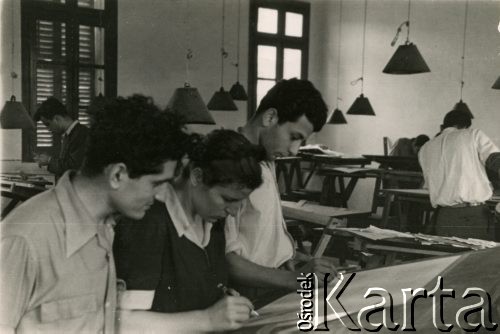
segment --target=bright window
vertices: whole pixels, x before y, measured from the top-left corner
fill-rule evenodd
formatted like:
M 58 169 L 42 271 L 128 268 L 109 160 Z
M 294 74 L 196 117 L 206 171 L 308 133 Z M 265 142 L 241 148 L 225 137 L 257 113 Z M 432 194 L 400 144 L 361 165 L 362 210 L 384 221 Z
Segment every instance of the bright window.
M 309 44 L 308 38 L 310 3 L 284 0 L 280 1 L 264 0 L 252 0 L 250 7 L 250 33 L 249 90 L 249 117 L 254 112 L 261 99 L 274 84 L 281 79 L 298 78 L 307 79 L 308 54 Z
M 30 101 L 26 106 L 32 116 L 41 103 L 49 96 L 54 96 L 60 100 L 71 114 L 83 124 L 89 125 L 89 117 L 85 112 L 92 99 L 100 93 L 107 96 L 116 96 L 116 58 L 117 0 L 22 0 L 21 6 L 22 24 L 23 101 Z M 57 149 L 60 142 L 59 138 L 55 138 L 42 123 L 38 122 L 34 142 L 38 151 Z

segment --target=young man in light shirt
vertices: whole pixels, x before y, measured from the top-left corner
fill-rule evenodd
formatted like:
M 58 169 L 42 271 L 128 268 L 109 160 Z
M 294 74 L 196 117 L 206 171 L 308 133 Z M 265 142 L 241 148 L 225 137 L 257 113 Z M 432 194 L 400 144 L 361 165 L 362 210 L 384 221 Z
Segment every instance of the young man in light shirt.
M 454 110 L 445 115 L 440 133 L 422 147 L 419 153 L 419 160 L 424 176 L 426 186 L 429 190 L 431 205 L 438 209 L 435 213 L 435 233 L 439 235 L 490 240 L 494 239 L 495 233 L 490 210 L 485 203 L 492 195 L 492 189 L 490 181 L 487 176 L 486 165 L 489 158 L 498 154 L 499 149 L 481 130 L 470 128 L 471 122 L 470 116 L 463 112 Z
M 126 99 L 119 98 L 110 103 L 101 115 L 97 115 L 95 123 L 89 137 L 89 145 L 81 171 L 67 171 L 54 188 L 32 198 L 17 208 L 2 221 L 0 261 L 0 333 L 113 333 L 115 328 L 116 282 L 115 268 L 112 251 L 114 215 L 119 214 L 134 219 L 141 219 L 149 207 L 153 204 L 154 198 L 176 174 L 178 161 L 184 154 L 182 142 L 187 138 L 178 123 L 153 105 L 151 100 L 141 96 L 134 96 Z
M 302 273 L 315 272 L 322 278 L 325 273 L 334 273 L 335 269 L 331 261 L 324 259 L 308 259 L 307 263 L 299 267 L 295 266 L 297 258 L 294 247 L 294 242 L 286 227 L 280 203 L 280 197 L 277 185 L 274 162 L 276 158 L 296 155 L 299 147 L 312 133 L 320 131 L 327 119 L 327 107 L 319 91 L 307 80 L 290 79 L 280 81 L 265 95 L 253 117 L 239 131 L 254 144 L 260 144 L 266 149 L 267 161 L 261 164 L 263 180 L 263 184 L 252 192 L 248 200 L 244 202 L 236 217 L 229 217 L 226 222 L 226 254 L 231 278 L 238 286 L 239 292 L 253 299 L 270 288 L 281 288 L 292 290 L 298 289 L 297 277 Z

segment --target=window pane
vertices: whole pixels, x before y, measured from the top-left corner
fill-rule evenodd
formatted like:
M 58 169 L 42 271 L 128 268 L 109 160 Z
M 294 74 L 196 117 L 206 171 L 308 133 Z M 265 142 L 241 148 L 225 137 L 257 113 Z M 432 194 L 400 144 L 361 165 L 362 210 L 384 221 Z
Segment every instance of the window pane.
M 104 0 L 78 0 L 78 6 L 80 7 L 84 7 L 98 9 L 104 9 Z
M 276 68 L 277 48 L 273 46 L 269 46 L 259 45 L 258 47 L 257 64 L 258 70 L 256 75 L 260 78 L 276 79 Z
M 66 51 L 66 27 L 64 22 L 56 22 L 37 20 L 36 25 L 36 52 L 38 60 L 51 61 L 65 61 Z
M 259 8 L 258 10 L 257 31 L 259 32 L 276 34 L 278 30 L 278 11 L 273 9 L 265 8 Z
M 298 37 L 302 37 L 303 33 L 303 15 L 295 13 L 290 12 L 286 12 L 285 31 L 285 35 L 289 36 Z
M 79 25 L 79 58 L 80 62 L 85 63 L 104 65 L 104 29 L 99 29 L 98 27 L 94 27 Z
M 78 118 L 81 123 L 85 125 L 90 125 L 89 115 L 87 114 L 87 110 L 93 98 L 101 93 L 104 95 L 104 69 L 82 69 L 79 73 L 79 88 L 78 92 L 79 96 L 78 115 Z
M 260 102 L 267 92 L 275 85 L 276 81 L 274 80 L 260 80 L 260 78 L 257 82 L 257 107 L 260 103 Z
M 284 48 L 284 58 L 283 79 L 295 78 L 294 77 L 301 79 L 301 55 L 302 51 L 299 49 L 290 49 Z

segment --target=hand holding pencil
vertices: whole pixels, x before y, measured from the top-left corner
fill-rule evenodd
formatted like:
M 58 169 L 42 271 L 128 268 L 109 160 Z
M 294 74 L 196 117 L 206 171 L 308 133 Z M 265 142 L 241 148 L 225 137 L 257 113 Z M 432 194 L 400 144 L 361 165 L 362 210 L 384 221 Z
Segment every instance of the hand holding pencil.
M 253 307 L 252 303 L 247 298 L 240 296 L 236 291 L 227 288 L 220 283 L 219 287 L 224 294 L 224 297 L 207 309 L 209 320 L 211 322 L 213 330 L 216 331 L 232 330 L 240 328 L 246 320 L 250 318 Z M 235 295 L 229 295 L 231 294 L 237 294 Z

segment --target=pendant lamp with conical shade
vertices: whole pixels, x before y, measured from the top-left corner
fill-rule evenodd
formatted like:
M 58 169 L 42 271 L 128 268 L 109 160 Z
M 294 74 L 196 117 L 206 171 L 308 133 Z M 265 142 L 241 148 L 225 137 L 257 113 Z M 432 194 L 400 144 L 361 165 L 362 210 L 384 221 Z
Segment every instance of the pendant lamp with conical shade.
M 248 96 L 243 85 L 239 82 L 240 76 L 240 29 L 241 23 L 240 19 L 241 13 L 241 0 L 238 0 L 237 31 L 237 59 L 235 65 L 237 72 L 237 79 L 236 83 L 232 86 L 230 90 L 230 94 L 234 100 L 239 100 L 244 101 L 248 100 Z
M 232 111 L 238 110 L 237 106 L 236 106 L 230 93 L 224 90 L 223 84 L 224 72 L 224 60 L 228 55 L 224 48 L 224 37 L 225 15 L 225 0 L 223 0 L 222 11 L 222 27 L 221 50 L 221 86 L 219 90 L 215 92 L 207 105 L 209 110 Z
M 167 110 L 180 116 L 186 124 L 201 124 L 212 125 L 216 124 L 214 120 L 197 89 L 194 87 L 190 87 L 189 83 L 186 82 L 184 87 L 175 90 L 167 105 Z
M 191 40 L 190 36 L 191 32 L 187 25 L 189 18 L 189 0 L 186 0 L 185 17 L 184 21 L 186 38 L 188 42 L 186 47 L 185 68 L 185 79 L 183 87 L 176 88 L 173 94 L 169 100 L 166 108 L 166 112 L 170 112 L 176 115 L 186 124 L 201 124 L 212 125 L 216 124 L 206 105 L 197 89 L 197 88 L 191 86 L 190 82 L 189 69 L 190 61 L 194 55 L 189 43 Z
M 332 114 L 329 120 L 328 119 L 328 124 L 347 124 L 347 121 L 342 112 L 342 111 L 337 108 L 336 108 Z
M 189 83 L 189 62 L 193 55 L 192 50 L 187 48 L 186 61 L 186 80 L 183 87 L 177 88 L 174 92 L 167 105 L 166 111 L 173 113 L 180 117 L 185 124 L 201 124 L 212 125 L 216 124 L 213 118 L 198 91 L 196 87 L 191 87 Z
M 391 43 L 391 47 L 395 45 L 403 26 L 407 25 L 407 37 L 405 43 L 399 46 L 383 70 L 383 73 L 392 74 L 414 74 L 430 72 L 430 70 L 418 49 L 417 46 L 409 41 L 410 25 L 410 18 L 411 0 L 408 0 L 408 20 L 402 23 L 398 28 L 395 36 Z
M 500 89 L 500 75 L 495 82 L 492 87 L 494 89 Z
M 337 65 L 337 92 L 336 107 L 334 111 L 326 124 L 347 124 L 347 121 L 342 112 L 339 108 L 340 92 L 340 58 L 342 47 L 341 39 L 342 35 L 341 30 L 342 32 L 342 8 L 343 2 L 344 1 L 340 0 L 339 5 L 339 19 L 338 40 Z
M 2 129 L 34 129 L 35 125 L 32 118 L 31 118 L 21 102 L 16 101 L 16 97 L 12 94 L 10 101 L 6 101 L 6 102 L 0 114 L 0 123 Z
M 460 101 L 454 105 L 453 110 L 458 110 L 467 113 L 472 120 L 474 117 L 471 111 L 468 106 L 463 100 L 463 88 L 465 84 L 464 79 L 465 61 L 466 39 L 467 26 L 468 10 L 468 0 L 466 0 L 465 5 L 464 25 L 463 36 L 463 42 L 462 55 L 461 60 L 462 58 L 461 70 L 460 93 Z
M 362 56 L 362 76 L 353 82 L 353 84 L 361 81 L 361 92 L 360 96 L 356 99 L 347 112 L 347 114 L 352 115 L 362 115 L 375 116 L 375 113 L 367 97 L 365 97 L 363 93 L 364 87 L 364 74 L 365 52 L 366 32 L 367 10 L 367 0 L 365 0 L 364 15 L 363 39 Z

